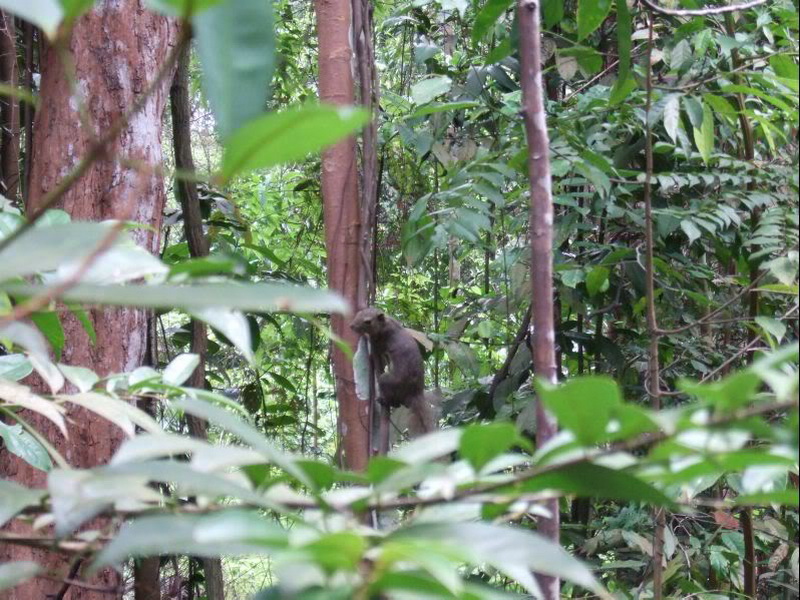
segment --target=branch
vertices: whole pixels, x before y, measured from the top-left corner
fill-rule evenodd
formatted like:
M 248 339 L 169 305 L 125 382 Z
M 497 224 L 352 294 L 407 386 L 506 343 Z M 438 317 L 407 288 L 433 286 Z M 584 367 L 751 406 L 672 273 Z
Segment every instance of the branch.
M 739 4 L 724 6 L 718 6 L 700 9 L 676 9 L 664 8 L 652 0 L 641 0 L 643 4 L 653 11 L 661 14 L 673 16 L 708 16 L 734 12 L 749 9 L 766 3 L 769 0 L 752 0 Z

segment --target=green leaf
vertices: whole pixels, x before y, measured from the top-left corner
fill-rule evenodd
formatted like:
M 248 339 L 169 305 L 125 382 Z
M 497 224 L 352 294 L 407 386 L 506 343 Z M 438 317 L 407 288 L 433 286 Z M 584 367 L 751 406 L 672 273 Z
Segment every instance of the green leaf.
M 58 28 L 64 16 L 64 14 L 61 3 L 56 0 L 0 0 L 0 9 L 4 10 L 29 22 L 38 27 L 51 39 L 55 37 Z
M 4 590 L 12 588 L 25 581 L 32 578 L 40 572 L 41 568 L 36 562 L 28 561 L 13 561 L 6 563 L 0 564 L 0 590 Z
M 203 86 L 213 111 L 220 137 L 225 140 L 246 124 L 264 112 L 275 63 L 275 44 L 272 2 L 248 0 L 223 0 L 195 17 L 193 23 L 197 51 L 202 67 Z M 177 0 L 184 3 L 193 0 Z
M 481 9 L 476 14 L 473 22 L 472 37 L 473 44 L 477 44 L 493 27 L 497 20 L 513 5 L 513 0 L 487 0 Z
M 0 437 L 3 440 L 5 449 L 20 458 L 33 467 L 45 472 L 50 470 L 54 466 L 48 453 L 42 445 L 31 434 L 24 430 L 20 424 L 8 425 L 0 421 Z
M 544 404 L 556 417 L 561 426 L 571 431 L 581 445 L 588 446 L 600 441 L 604 437 L 606 429 L 615 409 L 621 406 L 622 401 L 618 387 L 613 379 L 603 376 L 575 377 L 556 387 L 537 380 L 537 388 Z
M 67 433 L 63 409 L 53 402 L 32 393 L 28 387 L 0 379 L 0 399 L 4 400 L 8 403 L 37 413 L 43 416 L 55 424 L 64 437 L 67 437 Z
M 789 489 L 785 490 L 778 490 L 741 495 L 735 498 L 734 503 L 740 506 L 763 506 L 773 504 L 783 505 L 793 507 L 797 507 L 800 502 L 800 491 L 796 490 Z
M 653 506 L 675 507 L 675 503 L 660 491 L 635 476 L 625 472 L 590 463 L 579 463 L 559 468 L 535 477 L 520 484 L 519 489 L 528 492 L 537 492 L 550 489 L 566 494 L 581 496 L 646 503 Z
M 452 88 L 452 80 L 446 76 L 434 76 L 422 80 L 413 85 L 411 89 L 411 97 L 414 103 L 418 105 L 426 104 L 438 96 L 446 93 Z
M 632 45 L 632 22 L 630 13 L 626 0 L 616 0 L 617 16 L 617 49 L 619 57 L 619 64 L 617 72 L 617 80 L 611 92 L 609 101 L 613 106 L 624 100 L 636 85 L 630 74 L 630 60 Z
M 609 279 L 610 271 L 608 268 L 601 266 L 596 266 L 586 275 L 586 285 L 588 293 L 592 297 L 608 289 L 609 285 Z
M 690 95 L 684 95 L 682 99 L 686 112 L 693 127 L 698 128 L 702 127 L 704 117 L 703 112 L 703 102 L 699 99 Z
M 707 104 L 703 103 L 703 122 L 700 128 L 694 128 L 694 139 L 699 152 L 705 163 L 708 164 L 714 149 L 714 119 L 713 114 L 710 108 Z
M 579 0 L 577 13 L 578 33 L 577 41 L 579 41 L 585 38 L 597 29 L 603 22 L 610 12 L 611 4 L 611 0 Z
M 140 476 L 150 483 L 168 483 L 174 486 L 176 494 L 182 496 L 205 496 L 211 499 L 226 497 L 238 499 L 253 505 L 272 510 L 283 511 L 276 503 L 270 501 L 262 495 L 251 490 L 234 480 L 229 479 L 222 475 L 200 471 L 193 462 L 191 466 L 187 463 L 171 460 L 155 460 L 151 461 L 127 463 L 95 470 L 99 476 Z
M 757 97 L 771 104 L 777 108 L 787 113 L 792 113 L 793 111 L 792 107 L 782 100 L 774 96 L 765 93 L 758 89 L 747 86 L 735 84 L 722 86 L 721 91 L 728 93 L 751 95 Z
M 519 435 L 514 425 L 509 423 L 499 423 L 484 424 L 476 424 L 468 426 L 462 434 L 459 447 L 460 454 L 469 461 L 478 472 L 494 458 L 509 449 L 517 443 Z
M 163 381 L 169 385 L 178 386 L 182 384 L 189 378 L 200 363 L 200 358 L 197 354 L 185 353 L 179 355 L 172 360 L 163 371 Z
M 134 424 L 149 433 L 162 433 L 162 429 L 154 419 L 131 403 L 112 396 L 88 391 L 82 393 L 56 396 L 58 400 L 74 404 L 96 413 L 119 427 L 131 437 L 135 432 Z M 83 378 L 84 388 L 91 381 L 91 377 L 87 374 Z M 62 370 L 65 366 L 59 365 Z
M 667 99 L 664 108 L 663 118 L 664 122 L 664 126 L 673 143 L 678 143 L 678 133 L 680 126 L 680 94 L 670 94 Z
M 33 227 L 24 233 L 9 246 L 0 251 L 0 281 L 45 271 L 54 270 L 65 262 L 84 258 L 97 247 L 108 234 L 112 225 L 108 223 L 75 222 L 66 224 Z
M 21 354 L 11 354 L 0 356 L 0 378 L 15 381 L 19 381 L 31 373 L 33 369 L 29 361 L 25 355 Z
M 425 523 L 405 528 L 389 536 L 387 540 L 411 538 L 428 541 L 432 544 L 444 545 L 461 554 L 473 564 L 485 563 L 517 581 L 531 593 L 538 593 L 538 587 L 534 582 L 531 572 L 554 576 L 572 582 L 607 598 L 608 596 L 587 567 L 567 553 L 560 545 L 529 531 L 485 523 L 461 522 L 457 523 Z
M 710 401 L 720 409 L 733 410 L 745 405 L 752 401 L 761 382 L 760 378 L 749 369 L 732 374 L 717 382 L 705 383 L 699 383 L 684 379 L 678 381 L 678 388 L 703 400 Z
M 89 392 L 99 380 L 99 377 L 90 369 L 83 367 L 78 367 L 61 364 L 59 363 L 58 368 L 70 383 L 76 387 L 81 392 Z
M 0 480 L 0 527 L 21 511 L 27 507 L 37 505 L 45 495 L 44 490 L 34 490 L 17 484 L 11 481 Z
M 274 312 L 278 311 L 324 313 L 328 312 L 343 313 L 348 309 L 343 299 L 335 293 L 306 287 L 278 284 L 241 284 L 232 282 L 183 285 L 167 284 L 155 285 L 78 285 L 64 292 L 60 298 L 74 302 L 156 308 L 176 308 L 191 311 L 219 307 L 222 303 L 226 308 L 252 312 Z M 40 285 L 16 284 L 0 284 L 0 288 L 13 295 L 17 294 L 31 296 L 45 293 L 48 287 Z
M 351 531 L 343 531 L 325 535 L 310 543 L 302 546 L 302 549 L 310 554 L 318 565 L 330 573 L 340 569 L 349 570 L 354 570 L 363 558 L 363 555 L 367 548 L 366 542 L 363 537 Z
M 296 463 L 294 457 L 284 452 L 270 442 L 254 427 L 224 409 L 207 402 L 188 397 L 171 403 L 173 407 L 206 420 L 232 433 L 248 444 L 256 451 L 260 453 L 270 462 L 280 467 L 289 474 L 305 485 L 312 485 L 310 481 L 303 470 Z
M 462 101 L 458 102 L 431 103 L 421 107 L 414 111 L 410 116 L 410 118 L 414 118 L 442 112 L 461 110 L 480 106 L 480 103 L 472 101 Z
M 60 0 L 60 4 L 64 10 L 64 16 L 65 20 L 73 20 L 80 16 L 94 5 L 94 0 Z
M 249 122 L 232 134 L 225 144 L 222 168 L 220 174 L 222 181 L 228 181 L 235 175 L 254 169 L 261 169 L 284 163 L 302 159 L 310 153 L 318 151 L 359 130 L 370 118 L 366 111 L 349 107 L 337 107 L 329 105 L 308 105 L 275 113 L 267 114 Z
M 241 312 L 224 308 L 209 308 L 193 311 L 192 315 L 208 324 L 225 336 L 242 354 L 249 364 L 253 364 L 254 359 L 251 332 L 247 319 Z
M 777 319 L 765 316 L 757 316 L 755 319 L 756 324 L 760 326 L 763 330 L 773 336 L 778 343 L 780 343 L 786 334 L 787 330 L 787 325 L 783 322 Z
M 688 219 L 683 219 L 680 223 L 681 228 L 687 236 L 690 244 L 694 241 L 702 236 L 702 233 L 698 227 L 694 223 L 691 219 L 687 218 Z
M 186 554 L 205 557 L 217 557 L 223 555 L 268 554 L 287 546 L 287 532 L 273 520 L 264 517 L 255 512 L 239 510 L 230 510 L 216 514 L 191 516 L 185 515 L 154 516 L 140 518 L 123 526 L 120 532 L 98 555 L 90 569 L 89 576 L 104 566 L 118 565 L 130 557 L 155 556 L 169 554 Z
M 65 336 L 57 313 L 53 312 L 37 312 L 30 315 L 31 320 L 42 333 L 50 344 L 53 349 L 56 361 L 60 359 L 62 350 L 65 342 Z
M 703 94 L 703 101 L 712 108 L 715 113 L 728 117 L 736 117 L 738 113 L 737 109 L 729 102 L 726 98 L 712 94 Z
M 543 0 L 541 5 L 542 9 L 542 18 L 544 26 L 549 29 L 560 23 L 564 17 L 564 4 L 563 0 Z
M 218 4 L 221 0 L 146 0 L 147 6 L 153 10 L 174 17 L 187 18 L 207 10 L 210 7 Z
M 800 69 L 797 62 L 791 56 L 783 54 L 770 57 L 769 62 L 773 70 L 779 77 L 797 81 L 800 76 Z
M 797 277 L 798 271 L 798 263 L 796 259 L 785 256 L 776 258 L 764 263 L 763 267 L 768 270 L 771 274 L 783 284 L 788 286 L 793 284 Z

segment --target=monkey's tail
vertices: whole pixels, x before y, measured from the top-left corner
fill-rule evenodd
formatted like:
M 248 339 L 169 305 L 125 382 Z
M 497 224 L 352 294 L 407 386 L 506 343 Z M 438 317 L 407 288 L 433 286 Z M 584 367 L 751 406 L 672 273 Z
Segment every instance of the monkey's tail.
M 438 393 L 431 391 L 427 391 L 422 394 L 414 398 L 410 407 L 410 417 L 408 425 L 409 434 L 412 439 L 424 434 L 429 433 L 437 429 L 440 416 L 440 409 L 441 399 Z

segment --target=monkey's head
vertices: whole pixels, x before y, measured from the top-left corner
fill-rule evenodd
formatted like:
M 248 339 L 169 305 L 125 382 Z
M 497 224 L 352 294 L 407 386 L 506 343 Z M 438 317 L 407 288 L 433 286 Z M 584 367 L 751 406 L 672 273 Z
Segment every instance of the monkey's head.
M 379 309 L 368 307 L 358 312 L 354 318 L 350 325 L 353 330 L 362 335 L 371 335 L 381 330 L 385 325 L 387 318 L 384 312 Z

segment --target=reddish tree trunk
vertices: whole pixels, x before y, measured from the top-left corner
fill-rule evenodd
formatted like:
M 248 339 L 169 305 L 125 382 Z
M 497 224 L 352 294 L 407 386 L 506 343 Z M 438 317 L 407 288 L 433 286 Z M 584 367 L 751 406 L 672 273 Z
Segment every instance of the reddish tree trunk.
M 528 163 L 531 193 L 530 231 L 531 249 L 532 323 L 533 370 L 536 377 L 553 384 L 557 382 L 556 369 L 553 288 L 553 213 L 549 156 L 549 141 L 544 107 L 540 41 L 539 6 L 535 0 L 519 0 L 518 14 L 520 37 L 521 86 L 523 95 L 524 121 L 528 145 Z M 536 407 L 536 442 L 539 447 L 556 434 L 556 424 L 539 401 Z M 545 504 L 553 516 L 540 519 L 538 529 L 545 536 L 558 544 L 560 524 L 558 499 Z M 559 578 L 537 575 L 545 600 L 558 600 L 560 587 Z
M 327 255 L 328 286 L 343 295 L 353 308 L 359 305 L 361 223 L 355 138 L 348 138 L 323 152 L 321 182 L 323 200 Z M 350 43 L 350 32 L 352 28 L 350 0 L 315 0 L 319 47 L 319 94 L 324 102 L 342 105 L 354 105 L 354 85 L 352 71 L 353 50 Z M 341 349 L 334 344 L 332 353 L 339 409 L 339 425 L 345 466 L 358 471 L 364 468 L 368 459 L 369 427 L 368 403 L 359 400 L 356 394 L 351 361 Z M 332 319 L 332 332 L 341 337 L 354 351 L 359 337 L 350 329 L 347 318 L 335 315 Z
M 69 46 L 75 62 L 77 83 L 94 127 L 99 133 L 108 129 L 136 100 L 154 78 L 176 38 L 176 24 L 145 9 L 138 0 L 120 0 L 101 3 L 76 22 Z M 162 162 L 161 119 L 168 95 L 169 77 L 162 84 L 109 148 L 107 157 L 95 163 L 64 197 L 60 206 L 78 220 L 128 219 L 149 225 L 156 230 L 140 228 L 131 233 L 137 242 L 151 251 L 156 251 L 165 197 L 162 180 L 150 174 L 140 175 L 123 167 L 110 157 L 119 156 L 159 166 Z M 40 199 L 88 152 L 92 134 L 80 127 L 76 101 L 71 96 L 68 83 L 55 51 L 47 48 L 42 59 L 41 103 L 35 119 L 28 212 L 35 210 Z M 60 360 L 66 364 L 90 367 L 101 375 L 130 370 L 143 363 L 147 346 L 147 316 L 144 310 L 124 308 L 90 311 L 98 341 L 93 345 L 80 324 L 70 316 L 63 323 L 67 343 Z M 43 420 L 30 417 L 40 431 L 60 448 L 71 465 L 83 468 L 106 462 L 121 440 L 121 432 L 107 421 L 83 410 L 71 412 L 68 442 Z M 0 461 L 3 474 L 29 486 L 42 487 L 46 475 L 5 454 Z M 44 579 L 38 579 L 9 591 L 6 600 L 40 600 L 58 592 L 63 584 Z M 16 547 L 3 549 L 0 556 L 4 560 L 35 559 L 56 574 L 65 570 L 63 557 Z M 71 586 L 64 599 L 107 599 L 111 596 Z M 119 575 L 107 569 L 91 583 L 112 589 L 119 585 Z

